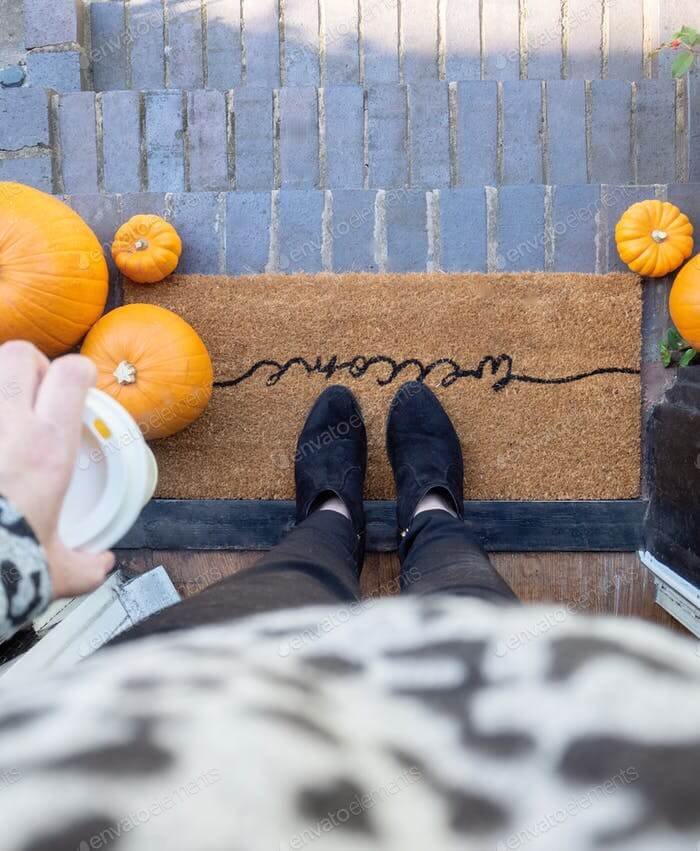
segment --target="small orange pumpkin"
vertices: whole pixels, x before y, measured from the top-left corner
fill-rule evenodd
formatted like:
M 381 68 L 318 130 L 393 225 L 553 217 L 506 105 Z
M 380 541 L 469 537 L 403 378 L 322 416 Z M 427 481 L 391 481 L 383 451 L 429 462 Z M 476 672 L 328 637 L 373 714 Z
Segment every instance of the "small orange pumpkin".
M 616 224 L 615 237 L 618 251 L 621 258 L 631 270 L 641 275 L 651 277 L 662 277 L 676 269 L 686 259 L 691 255 L 693 247 L 693 227 L 688 218 L 673 204 L 656 200 L 646 200 L 631 205 Z
M 0 182 L 0 343 L 13 339 L 29 340 L 50 357 L 59 356 L 74 347 L 103 312 L 108 292 L 108 270 L 100 242 L 80 216 L 60 200 L 36 189 L 16 183 Z
M 130 304 L 111 311 L 95 324 L 85 339 L 81 352 L 94 362 L 98 371 L 97 387 L 110 395 L 125 407 L 138 423 L 147 439 L 167 437 L 183 429 L 198 417 L 206 407 L 212 394 L 213 374 L 211 359 L 201 338 L 187 322 L 175 313 L 159 306 L 143 304 Z
M 693 348 L 700 349 L 700 253 L 686 263 L 676 276 L 669 297 L 669 312 L 676 328 L 684 340 L 690 344 Z
M 174 271 L 179 261 L 182 250 L 182 245 L 179 235 L 173 226 L 163 218 L 153 215 L 136 215 L 118 229 L 112 247 L 112 256 L 117 266 L 124 275 L 132 281 L 138 283 L 155 283 L 161 281 Z

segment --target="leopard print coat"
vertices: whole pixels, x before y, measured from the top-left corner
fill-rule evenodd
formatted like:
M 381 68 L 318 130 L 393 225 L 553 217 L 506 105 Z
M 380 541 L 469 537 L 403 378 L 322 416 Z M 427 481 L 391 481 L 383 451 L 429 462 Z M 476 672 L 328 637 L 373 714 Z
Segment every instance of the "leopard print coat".
M 9 638 L 20 628 L 28 623 L 45 609 L 51 598 L 51 586 L 44 554 L 28 524 L 6 499 L 0 497 L 0 642 Z
M 511 851 L 518 849 L 541 851 L 700 851 L 700 656 L 694 643 L 642 622 L 578 616 L 566 608 L 525 607 L 497 608 L 481 601 L 435 597 L 375 600 L 352 606 L 311 608 L 260 615 L 239 622 L 159 636 L 105 650 L 72 670 L 0 692 L 0 847 L 5 851 L 152 851 L 283 851 L 312 848 L 316 851 Z

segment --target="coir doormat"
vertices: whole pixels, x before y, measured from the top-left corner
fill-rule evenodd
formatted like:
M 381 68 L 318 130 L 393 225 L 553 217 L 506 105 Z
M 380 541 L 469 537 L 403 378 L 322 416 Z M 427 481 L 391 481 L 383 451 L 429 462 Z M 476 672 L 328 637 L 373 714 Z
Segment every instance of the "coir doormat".
M 467 499 L 609 499 L 637 497 L 640 477 L 640 363 L 641 285 L 636 275 L 488 274 L 360 275 L 337 276 L 174 277 L 156 286 L 125 285 L 125 300 L 156 303 L 178 312 L 198 330 L 213 357 L 216 384 L 210 405 L 203 417 L 179 435 L 152 444 L 161 470 L 159 496 L 177 498 L 292 498 L 296 438 L 314 398 L 330 383 L 346 384 L 357 395 L 365 416 L 370 447 L 367 499 L 392 498 L 393 484 L 384 448 L 385 419 L 391 399 L 404 381 L 422 377 L 438 395 L 459 431 L 464 451 Z

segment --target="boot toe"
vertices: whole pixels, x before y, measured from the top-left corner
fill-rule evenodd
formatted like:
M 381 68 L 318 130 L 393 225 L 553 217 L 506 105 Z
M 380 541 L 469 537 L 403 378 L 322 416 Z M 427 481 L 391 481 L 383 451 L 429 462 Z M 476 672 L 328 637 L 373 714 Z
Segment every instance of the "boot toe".
M 362 414 L 354 395 L 346 388 L 340 385 L 334 385 L 323 391 L 314 404 L 307 418 L 303 431 L 310 431 L 327 430 L 332 426 L 336 427 L 343 423 L 352 426 L 356 420 L 362 421 Z M 354 427 L 359 429 L 359 424 Z

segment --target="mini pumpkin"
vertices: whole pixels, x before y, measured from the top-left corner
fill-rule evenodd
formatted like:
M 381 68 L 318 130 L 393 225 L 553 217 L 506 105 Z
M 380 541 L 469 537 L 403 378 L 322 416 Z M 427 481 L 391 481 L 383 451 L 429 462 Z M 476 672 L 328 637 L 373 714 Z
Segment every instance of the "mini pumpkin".
M 112 248 L 112 255 L 117 266 L 124 275 L 132 281 L 138 283 L 155 283 L 161 281 L 174 271 L 179 261 L 182 250 L 182 245 L 179 235 L 173 226 L 163 218 L 153 215 L 136 215 L 120 227 L 115 236 Z
M 695 349 L 700 349 L 700 253 L 686 263 L 676 276 L 669 297 L 669 311 L 674 324 L 683 339 Z
M 85 339 L 81 352 L 94 362 L 98 370 L 97 387 L 112 396 L 132 414 L 147 439 L 163 438 L 182 430 L 199 416 L 207 406 L 212 393 L 213 373 L 211 359 L 203 342 L 194 329 L 177 314 L 162 307 L 145 304 L 130 304 L 111 311 L 95 324 Z
M 618 251 L 621 258 L 631 270 L 641 275 L 651 277 L 663 277 L 679 267 L 683 261 L 691 255 L 693 247 L 693 227 L 687 216 L 671 203 L 657 200 L 646 200 L 634 204 L 627 209 L 616 225 L 615 236 Z
M 27 339 L 52 358 L 73 349 L 103 312 L 108 292 L 108 270 L 100 242 L 80 216 L 60 200 L 36 189 L 16 183 L 0 182 L 0 343 L 13 339 Z

